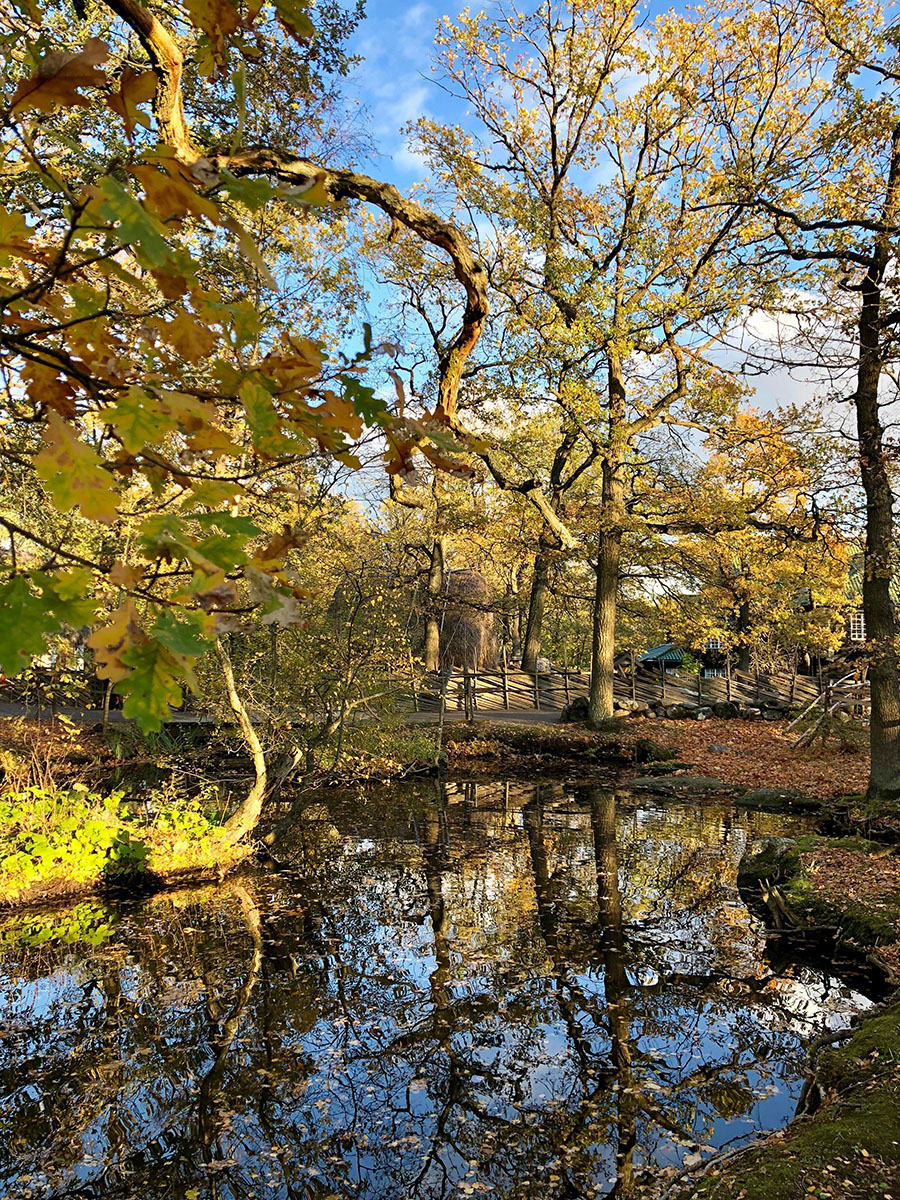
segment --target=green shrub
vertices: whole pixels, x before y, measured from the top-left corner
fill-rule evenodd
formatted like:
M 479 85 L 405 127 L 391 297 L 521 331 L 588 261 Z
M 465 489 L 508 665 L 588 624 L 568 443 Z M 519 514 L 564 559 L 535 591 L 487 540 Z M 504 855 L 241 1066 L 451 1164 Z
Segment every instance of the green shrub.
M 151 817 L 123 803 L 123 793 L 117 791 L 105 797 L 77 785 L 63 792 L 36 787 L 0 794 L 0 898 L 10 901 L 37 884 L 81 885 L 112 877 L 150 871 L 165 872 L 190 867 L 212 867 L 234 859 L 234 852 L 225 838 L 218 815 L 204 808 L 204 796 L 187 798 L 148 794 Z

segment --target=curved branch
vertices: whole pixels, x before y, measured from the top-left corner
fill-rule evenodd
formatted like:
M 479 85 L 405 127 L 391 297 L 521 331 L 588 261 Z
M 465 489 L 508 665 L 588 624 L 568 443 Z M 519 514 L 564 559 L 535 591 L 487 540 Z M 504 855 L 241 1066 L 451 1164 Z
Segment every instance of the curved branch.
M 433 417 L 442 424 L 454 425 L 463 366 L 479 340 L 489 310 L 487 273 L 460 228 L 403 196 L 396 187 L 348 170 L 330 169 L 282 149 L 264 146 L 244 147 L 227 154 L 206 154 L 193 143 L 185 118 L 181 88 L 183 57 L 176 41 L 149 9 L 136 0 L 105 0 L 107 6 L 133 29 L 143 45 L 158 81 L 154 110 L 161 138 L 200 182 L 213 187 L 225 169 L 235 176 L 262 175 L 294 187 L 308 188 L 318 184 L 334 202 L 353 198 L 373 205 L 422 239 L 449 253 L 455 276 L 465 289 L 466 301 L 461 327 L 440 358 L 438 401 Z

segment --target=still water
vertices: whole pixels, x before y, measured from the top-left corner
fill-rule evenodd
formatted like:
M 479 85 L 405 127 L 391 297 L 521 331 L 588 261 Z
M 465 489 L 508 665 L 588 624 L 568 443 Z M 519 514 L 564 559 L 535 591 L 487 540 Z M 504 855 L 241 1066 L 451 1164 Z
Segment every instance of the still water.
M 749 839 L 764 833 L 793 834 L 810 828 L 804 819 L 739 812 L 724 804 L 649 802 L 596 785 L 428 783 L 314 799 L 277 853 L 290 870 L 254 869 L 220 888 L 171 893 L 121 908 L 86 902 L 66 912 L 7 922 L 0 930 L 0 1197 L 80 1197 L 155 1200 L 309 1200 L 640 1196 L 660 1171 L 789 1121 L 804 1073 L 804 1043 L 869 1003 L 831 968 L 774 960 L 735 886 L 736 865 Z

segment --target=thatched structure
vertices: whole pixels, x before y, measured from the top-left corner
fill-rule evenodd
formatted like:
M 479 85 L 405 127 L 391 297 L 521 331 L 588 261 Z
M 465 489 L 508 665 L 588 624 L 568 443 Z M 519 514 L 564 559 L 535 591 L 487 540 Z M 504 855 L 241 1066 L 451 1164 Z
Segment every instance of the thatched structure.
M 487 582 L 477 569 L 462 569 L 449 572 L 445 585 L 446 605 L 443 612 L 440 640 L 441 668 L 462 667 L 477 670 L 487 670 L 497 666 L 497 647 L 494 629 L 494 614 L 490 609 L 490 590 Z

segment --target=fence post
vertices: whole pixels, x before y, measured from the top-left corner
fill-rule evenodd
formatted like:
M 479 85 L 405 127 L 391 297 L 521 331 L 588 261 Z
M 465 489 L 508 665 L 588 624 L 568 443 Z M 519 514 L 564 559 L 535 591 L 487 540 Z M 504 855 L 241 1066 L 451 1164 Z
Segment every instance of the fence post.
M 570 702 L 570 696 L 569 673 L 568 668 L 563 669 L 564 690 L 566 705 L 568 706 Z
M 636 673 L 635 654 L 633 650 L 629 651 L 631 678 L 631 698 L 634 703 L 637 699 L 636 692 Z
M 755 704 L 758 706 L 760 702 L 760 676 L 758 668 L 755 672 Z
M 419 713 L 419 705 L 416 678 L 412 654 L 410 651 L 409 656 L 409 664 L 411 677 L 412 695 L 414 712 Z
M 730 651 L 726 651 L 726 698 L 729 703 L 732 701 L 731 668 Z
M 534 695 L 535 709 L 541 712 L 539 684 L 539 673 L 536 666 L 534 673 Z
M 703 701 L 701 668 L 698 665 L 697 680 L 697 696 L 698 706 L 702 706 Z
M 502 662 L 501 673 L 504 711 L 509 711 L 508 671 L 507 662 L 507 652 L 504 644 L 502 652 Z

